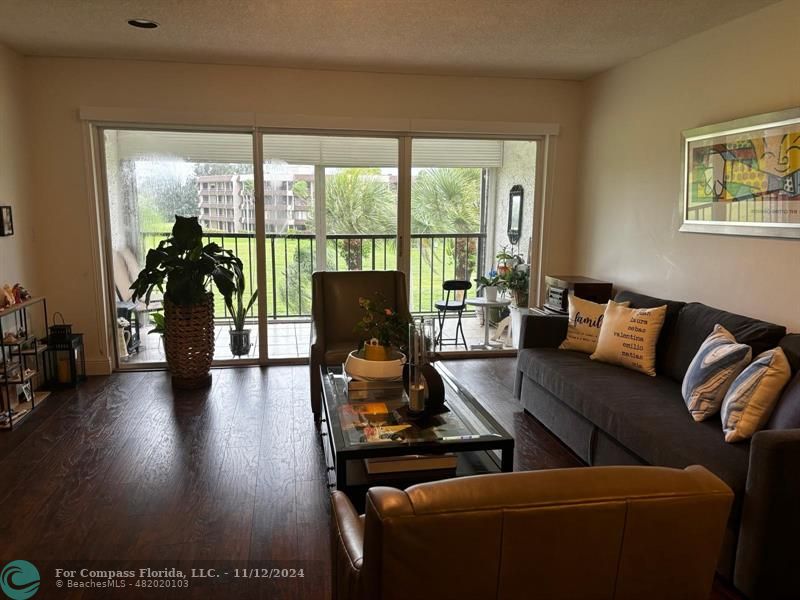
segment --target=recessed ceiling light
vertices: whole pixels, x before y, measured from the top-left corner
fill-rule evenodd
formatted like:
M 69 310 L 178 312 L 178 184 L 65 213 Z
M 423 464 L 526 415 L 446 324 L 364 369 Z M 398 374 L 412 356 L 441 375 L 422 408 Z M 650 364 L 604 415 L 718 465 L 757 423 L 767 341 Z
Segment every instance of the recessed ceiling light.
M 148 19 L 134 18 L 127 21 L 128 24 L 133 27 L 145 29 L 155 29 L 160 25 L 156 22 Z

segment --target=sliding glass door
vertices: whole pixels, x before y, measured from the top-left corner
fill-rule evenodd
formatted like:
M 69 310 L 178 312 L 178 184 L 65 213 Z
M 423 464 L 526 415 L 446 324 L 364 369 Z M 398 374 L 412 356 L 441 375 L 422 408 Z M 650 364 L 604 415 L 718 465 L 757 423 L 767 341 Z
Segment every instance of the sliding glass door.
M 176 216 L 197 217 L 204 231 L 204 240 L 230 250 L 242 260 L 248 294 L 256 288 L 256 260 L 255 229 L 247 211 L 252 203 L 252 189 L 254 177 L 252 136 L 248 134 L 199 132 L 104 129 L 103 134 L 108 219 L 113 286 L 113 308 L 118 319 L 116 331 L 118 359 L 121 367 L 160 363 L 165 361 L 163 342 L 159 330 L 163 308 L 161 293 L 154 294 L 149 304 L 133 299 L 130 286 L 143 266 L 148 252 L 169 236 Z M 244 326 L 250 333 L 250 346 L 243 354 L 235 356 L 231 349 L 230 332 L 233 321 L 220 294 L 214 293 L 215 339 L 214 360 L 258 359 L 258 313 L 256 305 L 246 315 Z
M 408 275 L 410 311 L 442 318 L 444 338 L 455 340 L 460 318 L 459 342 L 441 347 L 442 351 L 471 349 L 491 337 L 490 348 L 511 348 L 515 304 L 524 307 L 523 294 L 501 293 L 497 306 L 480 306 L 478 279 L 512 267 L 530 270 L 538 142 L 491 139 L 427 138 L 272 133 L 152 130 L 104 128 L 102 134 L 113 311 L 119 317 L 114 329 L 121 368 L 164 363 L 165 357 L 159 330 L 161 299 L 155 296 L 149 305 L 132 301 L 130 287 L 144 263 L 147 252 L 169 235 L 175 215 L 198 217 L 206 239 L 232 251 L 242 260 L 246 285 L 245 302 L 257 288 L 260 298 L 245 315 L 244 326 L 251 334 L 245 352 L 233 352 L 229 332 L 235 324 L 219 294 L 215 293 L 216 362 L 264 362 L 268 359 L 305 359 L 309 353 L 312 273 L 316 270 L 340 271 L 401 269 Z M 446 281 L 467 282 L 450 294 L 450 301 L 465 304 L 463 311 L 439 310 L 447 296 Z
M 441 351 L 464 351 L 472 349 L 507 349 L 514 346 L 513 324 L 519 329 L 518 308 L 525 308 L 530 272 L 537 142 L 490 139 L 471 139 L 415 138 L 412 143 L 410 210 L 411 231 L 410 297 L 412 312 L 434 314 L 442 326 Z M 484 293 L 479 283 L 480 276 L 489 279 L 499 276 L 500 295 L 494 305 L 482 305 Z M 524 205 L 519 204 L 509 220 L 509 203 L 511 189 L 521 189 Z M 462 281 L 461 289 L 451 290 L 448 298 L 447 281 Z M 514 287 L 525 287 L 525 294 L 513 294 Z M 448 310 L 441 310 L 446 300 Z M 516 271 L 512 277 L 508 268 Z

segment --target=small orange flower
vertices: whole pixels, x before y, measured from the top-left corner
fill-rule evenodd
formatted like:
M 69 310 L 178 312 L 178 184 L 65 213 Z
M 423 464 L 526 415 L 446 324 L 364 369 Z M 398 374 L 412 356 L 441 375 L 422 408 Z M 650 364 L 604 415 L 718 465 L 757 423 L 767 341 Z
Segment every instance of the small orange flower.
M 385 315 L 390 316 L 392 316 L 393 313 L 391 309 L 387 308 L 385 310 L 384 308 Z

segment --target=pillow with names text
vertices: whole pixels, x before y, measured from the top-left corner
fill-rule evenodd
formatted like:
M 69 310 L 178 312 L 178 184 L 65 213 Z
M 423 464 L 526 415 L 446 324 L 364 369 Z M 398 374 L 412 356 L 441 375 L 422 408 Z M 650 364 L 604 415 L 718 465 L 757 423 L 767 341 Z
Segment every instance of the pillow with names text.
M 628 308 L 616 303 L 609 303 L 605 311 L 596 349 L 590 359 L 617 365 L 644 373 L 655 377 L 656 344 L 666 316 L 666 305 L 652 308 Z

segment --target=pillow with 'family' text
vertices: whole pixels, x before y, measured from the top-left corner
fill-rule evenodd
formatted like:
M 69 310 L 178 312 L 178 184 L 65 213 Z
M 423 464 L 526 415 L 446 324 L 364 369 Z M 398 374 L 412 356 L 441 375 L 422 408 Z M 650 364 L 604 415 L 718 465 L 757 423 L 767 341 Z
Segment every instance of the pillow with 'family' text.
M 569 306 L 569 319 L 566 337 L 559 347 L 561 349 L 578 351 L 591 354 L 595 351 L 607 304 L 600 304 L 576 297 L 570 293 L 568 298 Z M 628 307 L 629 302 L 620 303 L 608 302 Z
M 752 355 L 752 348 L 745 344 L 739 344 L 731 333 L 721 325 L 717 324 L 712 332 L 701 345 L 689 366 L 682 383 L 682 394 L 688 410 L 695 421 L 702 421 L 719 412 L 726 394 L 734 380 L 750 362 Z

